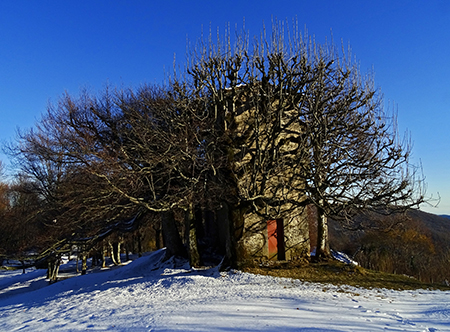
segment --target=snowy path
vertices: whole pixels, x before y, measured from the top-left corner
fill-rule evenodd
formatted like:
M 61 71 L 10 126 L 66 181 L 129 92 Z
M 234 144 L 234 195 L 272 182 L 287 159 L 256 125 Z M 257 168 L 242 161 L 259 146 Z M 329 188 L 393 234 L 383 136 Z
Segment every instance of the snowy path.
M 237 272 L 221 273 L 214 269 L 202 271 L 164 268 L 152 270 L 162 253 L 157 252 L 117 269 L 75 277 L 47 286 L 44 280 L 45 271 L 33 271 L 21 276 L 15 272 L 0 272 L 0 331 L 278 331 L 407 331 L 450 331 L 450 293 L 439 291 L 412 291 L 370 290 L 348 287 L 306 283 L 289 279 L 280 279 Z

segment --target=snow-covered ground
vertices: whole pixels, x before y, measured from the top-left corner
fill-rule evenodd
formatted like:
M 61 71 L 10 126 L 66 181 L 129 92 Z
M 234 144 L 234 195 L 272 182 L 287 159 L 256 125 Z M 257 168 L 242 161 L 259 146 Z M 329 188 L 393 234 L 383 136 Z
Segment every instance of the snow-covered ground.
M 158 264 L 164 252 L 160 251 L 135 260 L 124 266 L 101 271 L 96 270 L 83 276 L 78 276 L 49 285 L 45 278 L 45 270 L 30 270 L 22 276 L 21 271 L 0 271 L 0 331 L 256 331 L 309 331 L 450 331 L 450 292 L 422 290 L 412 291 L 396 291 L 381 289 L 369 290 L 346 286 L 309 283 L 288 279 L 267 277 L 232 271 L 222 274 L 216 269 L 192 270 L 187 267 L 173 268 L 173 262 Z

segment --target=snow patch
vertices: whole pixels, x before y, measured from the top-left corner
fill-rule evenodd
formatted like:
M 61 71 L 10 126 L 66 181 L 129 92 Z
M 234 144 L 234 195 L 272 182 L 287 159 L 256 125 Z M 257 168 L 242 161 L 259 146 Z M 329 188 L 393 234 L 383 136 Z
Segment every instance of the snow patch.
M 344 253 L 331 250 L 331 251 L 333 258 L 339 261 L 346 263 L 346 264 L 359 265 L 356 261 L 352 260 L 348 255 Z
M 0 331 L 78 331 L 82 330 L 141 331 L 300 331 L 376 331 L 380 330 L 403 331 L 449 331 L 450 303 L 450 292 L 422 290 L 414 291 L 397 291 L 381 289 L 362 289 L 354 287 L 302 282 L 298 280 L 249 274 L 238 271 L 220 272 L 216 268 L 206 269 L 191 269 L 183 261 L 171 260 L 162 262 L 165 252 L 161 250 L 135 260 L 121 267 L 104 270 L 99 269 L 82 276 L 78 276 L 49 285 L 45 280 L 45 270 L 31 270 L 23 275 L 15 271 L 0 271 Z

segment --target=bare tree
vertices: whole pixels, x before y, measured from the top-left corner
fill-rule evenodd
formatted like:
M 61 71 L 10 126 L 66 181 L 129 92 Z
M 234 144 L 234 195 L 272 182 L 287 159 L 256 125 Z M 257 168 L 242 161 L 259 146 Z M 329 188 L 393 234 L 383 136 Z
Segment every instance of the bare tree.
M 300 34 L 294 22 L 293 31 L 284 30 L 284 23 L 274 22 L 270 38 L 263 30 L 260 38 L 255 40 L 251 49 L 245 31 L 237 34 L 233 47 L 228 30 L 224 38 L 201 40 L 191 54 L 191 61 L 187 70 L 193 90 L 209 99 L 211 114 L 216 120 L 215 135 L 229 137 L 221 149 L 231 156 L 229 170 L 237 180 L 238 207 L 249 206 L 261 212 L 285 207 L 288 200 L 293 206 L 313 204 L 317 208 L 318 226 L 316 257 L 325 258 L 329 256 L 327 217 L 333 217 L 349 221 L 356 211 L 369 210 L 379 213 L 389 213 L 418 206 L 424 200 L 423 179 L 417 176 L 417 168 L 409 162 L 411 146 L 407 137 L 402 140 L 398 135 L 395 116 L 385 113 L 380 92 L 375 89 L 371 76 L 363 76 L 349 51 L 338 52 L 334 45 L 319 45 L 311 38 Z
M 301 170 L 300 176 L 306 180 L 306 192 L 311 202 L 318 208 L 318 240 L 316 256 L 329 257 L 327 221 L 328 216 L 339 217 L 353 216 L 356 211 L 369 210 L 380 213 L 391 213 L 417 206 L 424 201 L 423 180 L 416 177 L 417 168 L 410 165 L 409 160 L 411 146 L 407 137 L 402 140 L 398 135 L 395 115 L 389 115 L 384 111 L 379 92 L 375 90 L 370 77 L 362 77 L 356 64 L 345 58 L 339 58 L 332 47 L 325 46 L 315 49 L 315 80 L 307 85 L 295 116 L 302 125 L 300 159 L 305 161 L 299 164 Z
M 84 93 L 77 99 L 65 94 L 56 107 L 51 107 L 35 129 L 22 135 L 15 151 L 21 159 L 22 172 L 37 180 L 40 192 L 58 206 L 58 220 L 65 219 L 64 227 L 71 229 L 68 225 L 69 220 L 75 223 L 77 228 L 86 233 L 101 229 L 108 223 L 136 212 L 139 207 L 164 216 L 155 220 L 161 220 L 168 255 L 184 255 L 184 247 L 179 245 L 180 241 L 175 219 L 168 216 L 177 208 L 187 211 L 186 218 L 193 214 L 188 212 L 197 204 L 202 204 L 205 175 L 210 166 L 201 151 L 203 142 L 200 136 L 202 128 L 209 127 L 207 118 L 203 117 L 198 98 L 188 98 L 182 86 L 166 89 L 146 86 L 135 92 L 130 90 L 110 92 L 107 88 L 102 96 L 97 97 Z M 193 243 L 187 247 L 195 251 L 197 245 Z M 190 235 L 190 242 L 197 241 Z M 200 262 L 191 262 L 195 266 Z

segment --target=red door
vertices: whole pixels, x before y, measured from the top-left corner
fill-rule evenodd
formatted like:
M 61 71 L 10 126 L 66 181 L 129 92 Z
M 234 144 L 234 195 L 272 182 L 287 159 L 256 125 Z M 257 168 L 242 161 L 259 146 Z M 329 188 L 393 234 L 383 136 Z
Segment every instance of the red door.
M 269 259 L 285 260 L 284 236 L 284 225 L 282 219 L 275 220 L 270 220 L 267 222 L 268 240 L 268 247 Z

